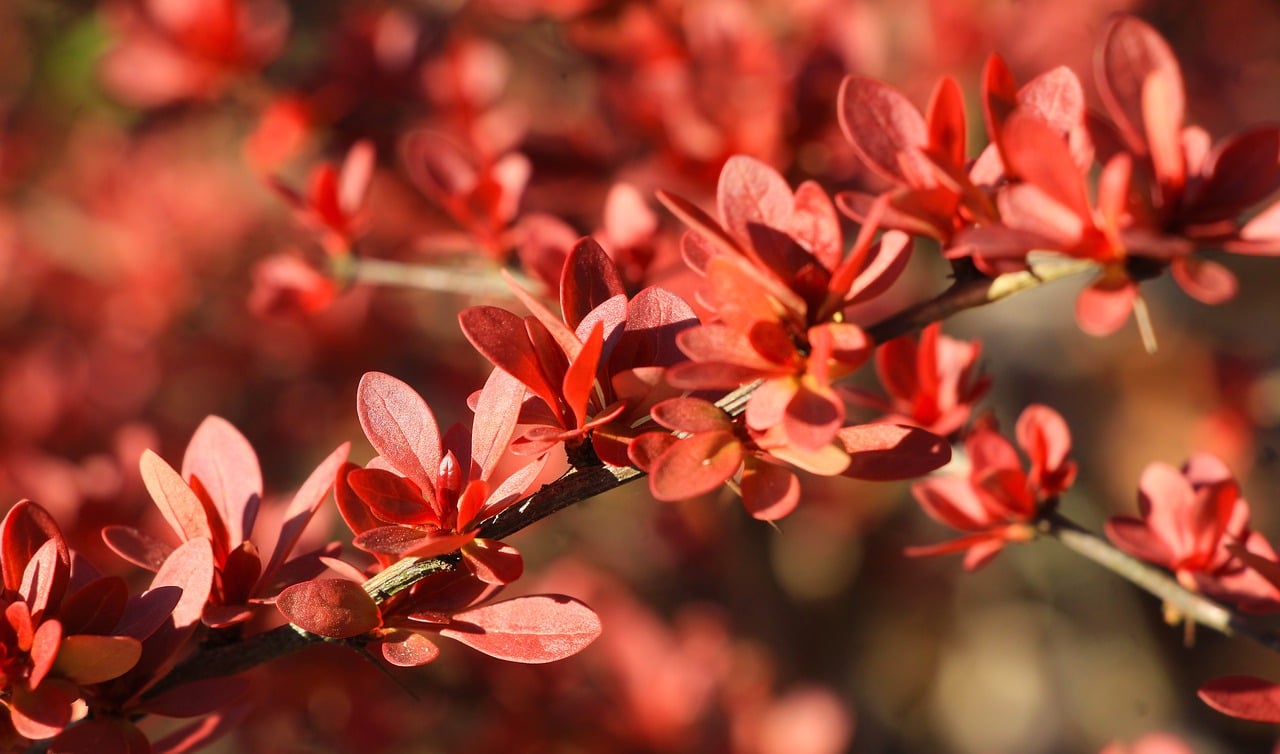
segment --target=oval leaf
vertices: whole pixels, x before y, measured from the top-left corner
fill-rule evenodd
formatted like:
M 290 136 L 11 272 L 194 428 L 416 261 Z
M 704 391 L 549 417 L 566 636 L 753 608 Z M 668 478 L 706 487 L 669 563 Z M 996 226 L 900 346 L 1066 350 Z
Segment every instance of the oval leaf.
M 510 661 L 532 664 L 546 663 L 572 656 L 587 646 L 598 637 L 602 630 L 599 617 L 586 605 L 571 598 L 558 595 L 534 595 L 495 603 L 456 614 L 451 625 L 441 630 L 441 635 L 451 638 L 490 656 Z
M 276 606 L 291 623 L 311 633 L 330 638 L 347 638 L 366 633 L 382 624 L 378 606 L 359 584 L 341 579 L 320 579 L 294 585 L 284 590 L 277 599 Z

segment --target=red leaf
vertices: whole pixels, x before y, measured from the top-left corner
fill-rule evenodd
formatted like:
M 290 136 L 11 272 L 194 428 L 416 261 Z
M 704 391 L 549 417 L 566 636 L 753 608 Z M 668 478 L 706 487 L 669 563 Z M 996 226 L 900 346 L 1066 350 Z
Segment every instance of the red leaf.
M 922 115 L 900 91 L 886 84 L 864 77 L 849 76 L 844 79 L 838 93 L 838 113 L 841 129 L 860 158 L 876 172 L 894 182 L 918 188 L 932 186 L 932 170 L 918 150 L 928 144 L 928 130 Z
M 422 493 L 412 481 L 389 471 L 373 468 L 352 470 L 346 477 L 351 488 L 379 519 L 388 523 L 408 525 L 431 523 L 437 525 L 442 524 L 434 510 L 424 499 Z
M 461 553 L 470 571 L 483 582 L 490 584 L 507 584 L 519 579 L 523 572 L 523 560 L 516 548 L 495 540 L 476 538 L 462 547 Z
M 229 547 L 234 547 L 247 538 L 252 530 L 263 490 L 262 474 L 256 454 L 249 442 L 235 427 L 221 417 L 209 416 L 198 427 L 187 446 L 182 463 L 181 476 L 187 480 L 198 479 L 219 512 L 226 527 Z
M 182 597 L 172 611 L 173 626 L 180 629 L 195 626 L 200 620 L 202 611 L 211 591 L 215 569 L 210 541 L 203 539 L 195 539 L 185 543 L 171 554 L 154 578 L 150 588 L 153 590 L 174 585 L 182 590 Z
M 240 705 L 229 711 L 216 713 L 197 722 L 177 730 L 152 744 L 149 754 L 187 754 L 202 748 L 222 737 L 241 724 L 252 708 L 248 705 Z M 144 749 L 135 754 L 148 754 Z
M 934 91 L 927 111 L 928 143 L 933 150 L 945 157 L 946 162 L 952 166 L 964 166 L 966 159 L 966 128 L 963 95 L 957 82 L 951 76 L 945 76 L 939 82 Z
M 562 382 L 562 395 L 574 414 L 575 424 L 571 427 L 582 428 L 588 423 L 589 403 L 596 380 L 596 373 L 604 343 L 603 328 L 598 322 L 584 341 L 582 349 L 569 365 Z
M 718 431 L 729 431 L 732 427 L 731 421 L 722 409 L 705 400 L 691 397 L 680 397 L 670 399 L 655 405 L 651 412 L 653 419 L 666 428 L 691 433 Z
M 1264 126 L 1233 135 L 1215 148 L 1202 172 L 1208 177 L 1196 192 L 1188 213 L 1197 221 L 1206 222 L 1229 218 L 1267 197 L 1280 188 L 1280 127 Z
M 442 455 L 439 429 L 433 414 L 421 396 L 405 383 L 389 375 L 378 372 L 368 372 L 362 378 L 358 387 L 357 409 L 361 426 L 374 448 L 397 471 L 410 479 L 426 494 L 432 494 Z
M 559 385 L 553 385 L 550 378 L 543 369 L 539 356 L 530 340 L 529 332 L 522 317 L 493 306 L 477 306 L 463 310 L 458 317 L 464 334 L 474 347 L 492 363 L 515 377 L 554 409 L 558 405 Z
M 1097 336 L 1109 335 L 1122 327 L 1132 311 L 1138 292 L 1137 284 L 1127 279 L 1113 283 L 1100 277 L 1082 291 L 1077 300 L 1075 311 L 1076 320 L 1081 330 L 1090 335 Z
M 416 632 L 405 630 L 392 631 L 389 637 L 384 639 L 381 644 L 382 657 L 392 664 L 401 667 L 416 667 L 430 663 L 439 656 L 439 650 L 437 646 L 423 635 Z
M 116 627 L 123 615 L 128 601 L 128 589 L 123 579 L 115 576 L 106 576 L 90 582 L 65 599 L 59 609 L 59 616 L 68 634 L 107 634 Z
M 3 573 L 3 582 L 6 589 L 17 591 L 21 585 L 28 562 L 47 540 L 55 541 L 59 560 L 65 564 L 70 565 L 69 550 L 55 521 L 41 506 L 28 500 L 21 500 L 8 510 L 0 526 L 0 569 Z
M 1241 675 L 1214 678 L 1199 689 L 1198 696 L 1211 707 L 1227 715 L 1247 720 L 1270 723 L 1280 723 L 1280 686 L 1260 678 Z
M 62 682 L 50 682 L 35 690 L 29 689 L 25 683 L 12 684 L 8 705 L 13 729 L 26 738 L 37 740 L 50 738 L 58 734 L 70 721 L 73 703 L 76 698 L 76 687 Z
M 92 685 L 116 678 L 133 668 L 141 657 L 142 643 L 133 637 L 89 635 L 80 634 L 67 636 L 62 642 L 53 666 L 59 676 L 64 677 L 79 685 Z
M 858 479 L 882 481 L 907 479 L 925 474 L 946 464 L 951 459 L 951 447 L 945 440 L 920 428 L 888 424 L 869 424 L 842 428 L 837 433 L 838 439 L 850 456 L 850 463 L 842 475 Z
M 1032 79 L 1017 92 L 1017 102 L 1020 109 L 1038 118 L 1060 133 L 1064 137 L 1075 128 L 1082 125 L 1085 112 L 1085 98 L 1083 88 L 1077 75 L 1067 66 L 1058 66 Z
M 735 473 L 742 464 L 742 446 L 730 431 L 717 431 L 701 433 L 679 440 L 655 460 L 650 471 L 650 491 L 659 501 L 674 501 L 685 500 L 715 490 Z
M 1148 24 L 1132 16 L 1120 15 L 1112 20 L 1105 31 L 1099 52 L 1095 59 L 1095 77 L 1101 99 L 1131 150 L 1139 154 L 1146 154 L 1146 136 L 1149 130 L 1145 122 L 1142 93 L 1149 76 L 1158 71 L 1167 76 L 1176 90 L 1181 92 L 1183 86 L 1180 69 L 1175 56 L 1166 41 Z M 1166 102 L 1166 106 L 1178 108 L 1166 116 L 1180 123 L 1183 118 L 1180 96 L 1178 100 Z
M 502 369 L 493 369 L 486 381 L 477 400 L 472 431 L 471 446 L 472 461 L 480 467 L 480 478 L 487 480 L 508 448 L 516 425 L 524 392 L 523 386 L 513 377 Z
M 377 604 L 359 584 L 341 579 L 320 579 L 293 585 L 281 592 L 276 601 L 276 606 L 290 622 L 311 633 L 330 638 L 347 638 L 364 634 L 382 624 Z
M 743 253 L 738 244 L 718 223 L 702 210 L 687 200 L 659 189 L 655 194 L 660 202 L 692 230 L 681 239 L 682 251 L 693 270 L 701 272 L 708 258 L 723 253 L 735 255 Z
M 598 637 L 602 629 L 598 616 L 587 606 L 571 598 L 557 595 L 534 595 L 499 602 L 454 614 L 454 621 L 439 633 L 490 656 L 510 661 L 532 664 L 545 663 L 569 657 L 583 649 Z
M 382 526 L 363 531 L 354 538 L 353 543 L 357 548 L 370 552 L 396 556 L 400 556 L 417 546 L 423 543 L 427 536 L 426 532 L 420 529 L 398 526 Z
M 749 462 L 745 466 L 741 482 L 742 501 L 748 512 L 756 519 L 768 521 L 778 520 L 790 514 L 799 502 L 800 492 L 799 480 L 793 472 L 782 467 L 762 462 Z
M 183 542 L 204 538 L 213 539 L 213 534 L 209 521 L 209 512 L 205 509 L 204 504 L 191 488 L 171 466 L 148 448 L 143 452 L 140 462 L 140 470 L 144 484 L 161 513 L 173 530 Z
M 347 461 L 340 467 L 334 484 L 335 500 L 340 514 L 350 530 L 357 535 L 383 525 L 382 522 L 378 521 L 350 487 L 348 481 L 349 473 L 361 467 Z
M 1081 218 L 1091 217 L 1091 210 L 1085 188 L 1085 181 L 1080 170 L 1076 165 L 1062 136 L 1039 118 L 1015 111 L 1006 122 L 1002 133 L 1005 165 L 1009 174 L 1026 180 Z
M 571 328 L 576 329 L 585 316 L 596 307 L 616 295 L 626 294 L 616 265 L 594 238 L 586 237 L 578 240 L 565 262 L 560 283 L 560 301 L 565 323 Z
M 35 631 L 32 640 L 30 655 L 32 666 L 27 681 L 33 689 L 39 687 L 47 674 L 52 670 L 63 639 L 63 633 L 61 623 L 55 619 L 50 619 L 42 622 Z
M 131 527 L 110 524 L 102 529 L 101 536 L 107 546 L 120 557 L 133 564 L 153 572 L 157 571 L 167 557 L 172 553 L 173 549 L 170 545 Z
M 70 569 L 58 558 L 57 543 L 53 540 L 47 540 L 28 562 L 18 591 L 30 608 L 33 619 L 38 623 L 45 613 L 54 611 L 60 603 L 67 584 Z
M 794 198 L 794 211 L 791 216 L 789 226 L 784 229 L 828 270 L 834 270 L 839 264 L 843 255 L 843 239 L 835 207 L 825 190 L 814 181 L 806 181 L 797 188 Z

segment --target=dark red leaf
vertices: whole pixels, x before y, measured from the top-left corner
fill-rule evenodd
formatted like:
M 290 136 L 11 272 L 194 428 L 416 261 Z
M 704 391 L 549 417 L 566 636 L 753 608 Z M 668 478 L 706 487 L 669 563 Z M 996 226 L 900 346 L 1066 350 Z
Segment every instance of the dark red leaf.
M 152 748 L 145 735 L 130 722 L 108 717 L 84 720 L 60 733 L 51 743 L 48 750 L 50 754 L 153 754 Z
M 441 524 L 435 511 L 424 499 L 422 491 L 410 480 L 384 469 L 368 468 L 352 470 L 346 477 L 351 488 L 379 519 L 388 523 L 408 525 L 431 523 L 437 525 Z
M 1229 716 L 1253 721 L 1269 723 L 1280 723 L 1280 686 L 1260 678 L 1241 675 L 1214 678 L 1199 689 L 1198 696 L 1211 707 Z
M 662 501 L 675 501 L 688 499 L 715 490 L 735 473 L 742 464 L 742 446 L 730 431 L 700 433 L 676 442 L 655 460 L 650 471 L 650 489 L 655 498 Z
M 172 553 L 173 549 L 170 545 L 129 526 L 111 525 L 103 528 L 101 534 L 106 545 L 114 552 L 126 561 L 152 572 L 157 571 L 167 557 Z
M 28 500 L 21 500 L 8 510 L 0 526 L 0 569 L 3 573 L 4 588 L 17 591 L 21 585 L 28 562 L 47 540 L 55 541 L 59 560 L 65 564 L 70 565 L 70 554 L 61 532 L 53 518 L 39 505 Z
M 553 385 L 552 378 L 544 370 L 542 363 L 530 340 L 529 332 L 522 317 L 493 306 L 477 306 L 463 310 L 458 317 L 464 334 L 474 347 L 492 363 L 515 377 L 550 406 L 556 406 L 559 392 L 558 379 Z
M 585 316 L 593 309 L 614 296 L 626 293 L 616 265 L 594 238 L 586 237 L 578 240 L 565 262 L 560 283 L 560 301 L 565 323 L 571 328 L 576 329 Z
M 8 707 L 13 728 L 22 736 L 36 740 L 52 738 L 70 723 L 73 703 L 77 697 L 75 686 L 54 680 L 34 690 L 28 688 L 25 683 L 17 683 L 12 685 Z
M 204 715 L 226 706 L 245 696 L 251 685 L 247 679 L 232 677 L 218 677 L 185 683 L 148 698 L 145 707 L 148 712 L 168 717 L 191 717 Z
M 116 576 L 107 576 L 95 580 L 85 585 L 65 599 L 59 609 L 59 616 L 68 634 L 106 634 L 112 632 L 123 616 L 128 600 L 128 589 L 123 579 Z
M 951 458 L 951 446 L 942 438 L 920 428 L 888 424 L 868 424 L 842 428 L 837 433 L 838 439 L 850 456 L 850 463 L 842 475 L 859 479 L 883 481 L 907 479 L 922 475 L 945 465 Z

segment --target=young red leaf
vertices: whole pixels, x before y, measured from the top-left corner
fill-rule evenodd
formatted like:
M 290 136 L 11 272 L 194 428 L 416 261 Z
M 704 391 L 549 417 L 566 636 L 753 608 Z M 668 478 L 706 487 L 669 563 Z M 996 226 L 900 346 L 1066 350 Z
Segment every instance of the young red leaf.
M 474 347 L 492 363 L 515 377 L 549 405 L 553 407 L 558 405 L 559 386 L 552 384 L 530 339 L 530 333 L 521 317 L 500 308 L 489 306 L 477 306 L 463 310 L 458 317 L 464 334 Z
M 480 468 L 480 478 L 487 480 L 508 448 L 516 425 L 524 392 L 523 386 L 513 377 L 502 369 L 493 369 L 477 399 L 471 438 L 472 461 Z
M 1253 676 L 1235 675 L 1211 680 L 1199 689 L 1198 696 L 1212 708 L 1232 717 L 1266 723 L 1280 723 L 1280 685 Z
M 436 477 L 442 455 L 439 429 L 433 413 L 419 394 L 402 381 L 382 372 L 369 372 L 363 376 L 358 387 L 357 410 L 362 429 L 376 450 L 394 469 L 410 479 L 424 492 L 434 490 Z
M 490 656 L 510 661 L 532 664 L 551 662 L 571 656 L 582 650 L 600 635 L 602 627 L 598 616 L 586 605 L 571 598 L 557 595 L 533 595 L 490 604 L 455 614 L 452 623 L 439 633 Z
M 134 667 L 141 656 L 142 648 L 141 642 L 131 637 L 117 636 L 87 635 L 69 635 L 62 640 L 53 668 L 59 676 L 67 678 L 77 684 L 84 685 L 99 683 L 118 677 Z
M 954 78 L 947 76 L 939 81 L 933 93 L 927 112 L 928 144 L 951 165 L 964 166 L 966 159 L 966 126 L 963 99 L 963 94 Z
M 60 603 L 65 590 L 69 574 L 69 568 L 59 560 L 56 541 L 47 540 L 28 562 L 18 591 L 30 608 L 33 619 L 38 622 L 47 611 L 55 610 Z
M 125 560 L 137 566 L 153 572 L 157 571 L 173 550 L 172 546 L 132 527 L 117 525 L 109 525 L 102 529 L 101 534 L 103 541 L 112 551 Z
M 410 480 L 384 469 L 368 468 L 354 470 L 348 474 L 347 479 L 352 489 L 379 519 L 389 523 L 408 525 L 430 523 L 437 525 L 441 524 L 434 509 L 424 500 L 422 491 Z
M 430 663 L 439 656 L 439 649 L 432 641 L 417 632 L 405 630 L 395 630 L 381 642 L 381 654 L 389 663 L 401 667 L 416 667 Z
M 95 580 L 85 585 L 65 599 L 59 609 L 59 616 L 68 634 L 108 634 L 116 627 L 124 613 L 128 600 L 128 589 L 123 579 L 116 576 L 107 576 Z
M 732 425 L 728 416 L 723 410 L 706 400 L 690 397 L 671 398 L 655 405 L 651 412 L 653 419 L 666 428 L 691 433 L 731 430 Z
M 319 579 L 289 586 L 277 597 L 276 606 L 291 623 L 311 633 L 330 638 L 346 638 L 362 635 L 382 624 L 377 604 L 359 584 L 341 579 Z
M 229 547 L 234 547 L 247 538 L 252 529 L 263 490 L 263 482 L 257 455 L 248 441 L 232 424 L 217 416 L 209 416 L 199 426 L 189 442 L 182 462 L 181 475 L 186 481 L 197 477 L 218 510 L 226 527 Z

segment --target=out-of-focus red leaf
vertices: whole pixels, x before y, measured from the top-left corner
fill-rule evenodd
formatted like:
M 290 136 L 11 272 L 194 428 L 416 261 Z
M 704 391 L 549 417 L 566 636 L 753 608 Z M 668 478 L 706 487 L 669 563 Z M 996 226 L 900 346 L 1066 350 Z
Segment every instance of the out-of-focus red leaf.
M 603 629 L 598 616 L 586 605 L 571 598 L 557 595 L 534 595 L 494 603 L 455 614 L 453 622 L 439 633 L 490 656 L 510 661 L 532 664 L 551 662 L 576 654 L 597 638 Z
M 1163 190 L 1171 193 L 1181 190 L 1186 182 L 1186 167 L 1181 136 L 1184 105 L 1184 94 L 1180 77 L 1166 69 L 1157 69 L 1150 73 L 1142 86 L 1141 95 L 1147 145 L 1156 177 Z
M 163 516 L 181 540 L 186 541 L 202 538 L 212 539 L 213 535 L 209 520 L 209 514 L 203 503 L 178 472 L 151 450 L 147 449 L 143 452 L 140 462 L 140 469 L 143 481 L 149 493 Z
M 922 188 L 932 185 L 928 163 L 918 150 L 928 144 L 928 128 L 922 115 L 900 91 L 888 85 L 870 78 L 850 76 L 843 81 L 838 94 L 838 113 L 841 129 L 860 158 L 877 173 L 897 183 Z
M 1009 174 L 1026 180 L 1080 217 L 1091 217 L 1091 209 L 1085 189 L 1085 182 L 1080 170 L 1072 159 L 1065 140 L 1047 124 L 1035 117 L 1016 111 L 1006 122 L 1002 134 L 1006 169 Z
M 794 200 L 791 190 L 783 177 L 773 168 L 754 158 L 744 155 L 736 155 L 728 159 L 721 170 L 717 191 L 718 210 L 728 232 L 742 244 L 750 238 L 748 225 L 756 224 L 783 231 L 789 227 Z M 751 254 L 749 245 L 743 245 L 744 250 Z
M 1119 281 L 1097 280 L 1082 291 L 1076 302 L 1075 315 L 1077 323 L 1085 333 L 1096 336 L 1108 335 L 1120 329 L 1129 317 L 1138 294 L 1137 284 L 1127 278 Z
M 928 130 L 928 145 L 939 153 L 952 165 L 963 166 L 966 161 L 966 128 L 963 95 L 957 82 L 951 76 L 945 76 L 938 83 L 934 91 L 927 111 L 926 122 Z
M 692 433 L 715 431 L 729 431 L 732 426 L 729 418 L 722 409 L 705 400 L 691 397 L 679 397 L 667 400 L 655 405 L 651 413 L 655 421 L 669 429 Z
M 250 683 L 247 679 L 234 677 L 219 677 L 190 682 L 167 690 L 162 693 L 146 698 L 146 710 L 151 713 L 169 717 L 192 717 L 207 714 L 233 703 L 244 696 L 249 691 Z
M 257 455 L 246 438 L 229 422 L 219 416 L 208 416 L 199 426 L 189 442 L 182 462 L 181 475 L 184 479 L 198 478 L 219 512 L 227 530 L 229 547 L 234 547 L 247 538 L 252 529 L 263 490 L 263 482 Z
M 1280 685 L 1253 676 L 1235 675 L 1213 679 L 1199 689 L 1198 696 L 1211 707 L 1229 716 L 1259 722 L 1280 723 Z
M 287 587 L 277 598 L 276 607 L 291 623 L 312 633 L 329 638 L 347 638 L 363 634 L 381 625 L 381 616 L 377 605 L 359 584 L 341 579 L 319 579 Z
M 1158 71 L 1167 76 L 1179 92 L 1183 87 L 1180 69 L 1172 50 L 1158 32 L 1137 17 L 1121 14 L 1109 22 L 1095 60 L 1095 78 L 1102 101 L 1131 150 L 1139 154 L 1146 154 L 1146 137 L 1148 130 L 1143 109 L 1143 88 L 1149 76 Z M 1177 112 L 1167 115 L 1181 123 L 1183 116 L 1180 101 L 1165 102 L 1166 106 L 1179 106 Z
M 391 633 L 389 637 L 384 639 L 381 644 L 382 657 L 392 664 L 401 667 L 416 667 L 430 663 L 439 656 L 439 649 L 434 643 L 420 633 L 404 630 L 398 630 Z
M 883 481 L 907 479 L 922 475 L 945 465 L 951 458 L 950 445 L 943 439 L 923 429 L 893 424 L 868 424 L 841 428 L 837 433 L 838 439 L 850 456 L 850 463 L 842 475 L 859 479 Z
M 439 429 L 433 413 L 419 394 L 401 380 L 380 372 L 368 372 L 362 378 L 358 388 L 357 411 L 362 428 L 373 446 L 384 459 L 427 494 L 433 492 L 442 454 Z
M 1214 149 L 1204 170 L 1208 177 L 1195 193 L 1190 213 L 1196 221 L 1211 221 L 1230 218 L 1239 212 L 1266 198 L 1280 188 L 1280 128 L 1273 126 L 1263 126 L 1232 135 Z
M 117 678 L 135 666 L 141 656 L 142 646 L 140 641 L 131 637 L 78 634 L 65 637 L 62 641 L 53 668 L 59 676 L 64 677 L 80 685 L 89 685 Z
M 508 584 L 520 578 L 524 570 L 523 560 L 516 548 L 495 540 L 476 538 L 463 547 L 461 553 L 468 567 L 475 576 L 486 583 L 493 584 Z
M 825 190 L 814 181 L 805 181 L 797 188 L 794 198 L 794 208 L 787 231 L 798 242 L 828 270 L 834 270 L 843 256 L 843 239 L 835 206 Z

